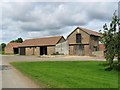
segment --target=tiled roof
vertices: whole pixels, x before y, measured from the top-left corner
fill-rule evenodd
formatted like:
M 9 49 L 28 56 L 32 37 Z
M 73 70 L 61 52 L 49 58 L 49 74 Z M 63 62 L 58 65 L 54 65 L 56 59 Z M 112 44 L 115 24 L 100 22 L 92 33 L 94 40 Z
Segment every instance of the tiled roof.
M 23 42 L 20 46 L 20 47 L 29 46 L 45 46 L 52 45 L 56 45 L 63 36 L 56 36 L 52 37 L 40 38 L 31 39 L 28 39 Z
M 10 47 L 17 48 L 21 45 L 21 43 L 11 42 L 12 43 L 8 43 L 6 47 Z
M 83 28 L 79 28 L 91 35 L 99 36 L 103 36 L 101 34 L 95 31 L 89 29 Z

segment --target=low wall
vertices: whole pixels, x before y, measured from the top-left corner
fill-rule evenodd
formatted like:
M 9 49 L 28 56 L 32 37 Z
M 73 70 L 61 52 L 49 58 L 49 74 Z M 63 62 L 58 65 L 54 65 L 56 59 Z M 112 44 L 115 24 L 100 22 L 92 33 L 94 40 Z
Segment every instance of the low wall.
M 104 57 L 104 52 L 102 51 L 95 51 L 91 53 L 93 54 L 92 55 L 100 57 Z

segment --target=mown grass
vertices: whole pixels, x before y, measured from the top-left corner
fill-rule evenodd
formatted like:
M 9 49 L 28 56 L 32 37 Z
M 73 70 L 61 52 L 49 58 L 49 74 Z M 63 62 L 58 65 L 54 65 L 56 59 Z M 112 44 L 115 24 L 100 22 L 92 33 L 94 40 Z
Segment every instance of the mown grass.
M 44 61 L 45 62 L 16 62 L 10 63 L 22 72 L 38 83 L 40 85 L 44 85 L 44 87 L 57 88 L 118 88 L 118 71 L 113 70 L 111 71 L 106 71 L 105 72 L 103 64 L 106 62 L 90 61 L 51 61 L 53 62 L 47 61 L 48 62 Z

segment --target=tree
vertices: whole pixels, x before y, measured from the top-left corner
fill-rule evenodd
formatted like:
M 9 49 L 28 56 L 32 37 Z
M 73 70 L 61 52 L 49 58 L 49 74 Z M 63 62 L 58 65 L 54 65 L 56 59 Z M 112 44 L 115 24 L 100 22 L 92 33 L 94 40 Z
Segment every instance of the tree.
M 120 66 L 120 19 L 119 17 L 118 24 L 118 29 L 119 29 L 117 37 L 117 51 L 118 63 Z
M 0 51 L 4 51 L 4 49 L 6 46 L 6 44 L 5 43 L 1 43 L 0 47 Z
M 23 39 L 22 38 L 18 38 L 17 41 L 18 43 L 22 43 L 23 41 Z
M 10 41 L 10 43 L 15 42 L 15 40 L 11 40 L 13 41 Z
M 115 56 L 118 57 L 118 63 L 120 63 L 120 50 L 119 50 L 120 48 L 119 44 L 120 46 L 120 31 L 117 31 L 117 27 L 119 27 L 120 23 L 120 21 L 117 15 L 116 14 L 116 10 L 115 13 L 114 12 L 112 20 L 108 28 L 107 24 L 103 25 L 103 30 L 104 28 L 103 32 L 101 32 L 103 36 L 102 35 L 101 41 L 105 46 L 105 54 L 106 60 L 109 64 L 111 70 L 113 67 L 113 61 Z
M 23 42 L 23 39 L 22 38 L 18 38 L 18 39 L 10 41 L 10 42 L 14 42 L 21 43 Z

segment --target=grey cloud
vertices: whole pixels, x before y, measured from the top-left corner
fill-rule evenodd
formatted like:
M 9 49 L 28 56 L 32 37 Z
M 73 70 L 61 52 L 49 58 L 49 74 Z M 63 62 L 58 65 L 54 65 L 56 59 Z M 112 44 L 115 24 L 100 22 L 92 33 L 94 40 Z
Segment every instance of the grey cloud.
M 5 5 L 3 7 L 3 15 L 2 13 L 3 22 L 2 24 L 3 28 L 2 28 L 5 32 L 14 31 L 15 35 L 12 36 L 15 37 L 19 35 L 19 36 L 23 36 L 24 38 L 28 38 L 28 37 L 32 38 L 33 37 L 37 37 L 53 35 L 61 35 L 68 32 L 66 29 L 71 29 L 67 27 L 82 26 L 87 26 L 87 25 L 95 20 L 97 20 L 100 22 L 107 22 L 111 20 L 111 17 L 113 13 L 116 8 L 117 3 L 90 3 L 86 2 L 68 3 L 61 3 L 57 2 L 51 3 L 46 3 L 40 2 L 36 3 L 30 2 L 32 3 L 26 2 L 18 2 L 14 3 L 10 2 L 12 3 L 5 3 Z M 7 37 L 7 38 L 9 37 L 5 36 L 3 37 Z M 93 28 L 95 27 L 93 26 L 92 26 Z M 23 33 L 18 33 L 21 32 Z
M 91 3 L 89 6 L 88 10 L 87 11 L 88 15 L 90 15 L 90 18 L 93 19 L 97 19 L 103 21 L 110 21 L 113 13 L 116 11 L 114 10 L 118 10 L 117 6 L 117 2 L 112 2 L 102 3 L 104 2 L 100 3 L 101 2 L 97 3 Z M 95 8 L 93 8 L 94 5 Z M 92 8 L 91 9 L 91 7 L 92 7 Z

